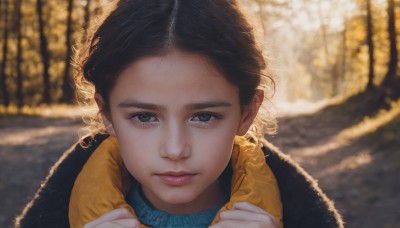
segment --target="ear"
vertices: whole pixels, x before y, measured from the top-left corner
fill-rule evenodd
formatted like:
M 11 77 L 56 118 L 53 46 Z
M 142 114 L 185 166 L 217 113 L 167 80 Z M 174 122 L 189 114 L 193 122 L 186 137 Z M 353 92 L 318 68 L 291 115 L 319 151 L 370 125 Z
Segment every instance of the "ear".
M 99 109 L 103 122 L 104 125 L 108 134 L 115 136 L 116 135 L 114 130 L 110 116 L 110 115 L 105 112 L 105 106 L 104 101 L 102 97 L 99 93 L 95 93 L 95 100 Z
M 253 123 L 261 106 L 263 102 L 264 96 L 264 91 L 262 90 L 256 90 L 256 92 L 251 103 L 245 106 L 243 111 L 242 114 L 241 120 L 237 131 L 237 135 L 245 135 Z

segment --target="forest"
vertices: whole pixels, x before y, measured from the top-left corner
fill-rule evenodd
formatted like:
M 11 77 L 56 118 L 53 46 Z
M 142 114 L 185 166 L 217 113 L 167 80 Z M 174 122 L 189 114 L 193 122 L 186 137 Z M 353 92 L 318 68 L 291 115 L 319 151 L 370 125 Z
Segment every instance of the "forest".
M 268 62 L 267 71 L 275 80 L 275 90 L 269 93 L 271 113 L 275 114 L 279 126 L 275 135 L 265 135 L 266 139 L 287 154 L 318 180 L 318 184 L 334 202 L 345 222 L 345 227 L 397 227 L 400 222 L 400 75 L 399 47 L 400 43 L 400 0 L 240 0 L 252 21 L 257 25 L 256 29 Z M 32 197 L 51 167 L 68 147 L 77 141 L 85 125 L 75 98 L 73 58 L 76 51 L 90 37 L 105 8 L 115 0 L 0 0 L 0 193 L 5 199 L 0 208 L 0 227 L 12 227 L 15 217 Z
M 338 96 L 348 96 L 377 87 L 384 97 L 395 97 L 398 90 L 398 36 L 399 10 L 399 2 L 394 0 L 342 0 L 334 1 L 300 0 L 296 1 L 286 0 L 242 0 L 253 19 L 259 23 L 261 38 L 264 42 L 270 69 L 278 80 L 277 99 L 286 101 L 307 100 L 315 101 Z M 37 106 L 43 104 L 74 103 L 74 90 L 72 80 L 73 69 L 70 64 L 75 50 L 87 37 L 91 28 L 109 1 L 101 0 L 56 0 L 52 1 L 30 0 L 2 0 L 0 6 L 0 61 L 0 99 L 3 107 L 14 106 L 18 108 Z

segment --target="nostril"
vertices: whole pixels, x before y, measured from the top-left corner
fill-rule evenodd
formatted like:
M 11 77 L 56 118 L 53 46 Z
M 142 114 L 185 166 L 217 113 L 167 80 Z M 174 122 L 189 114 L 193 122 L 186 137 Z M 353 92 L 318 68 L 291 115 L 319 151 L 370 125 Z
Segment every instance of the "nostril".
M 176 145 L 171 145 L 164 148 L 164 153 L 163 151 L 162 157 L 167 158 L 173 160 L 178 160 L 188 158 L 190 155 L 190 148 L 184 145 L 180 145 L 174 144 Z

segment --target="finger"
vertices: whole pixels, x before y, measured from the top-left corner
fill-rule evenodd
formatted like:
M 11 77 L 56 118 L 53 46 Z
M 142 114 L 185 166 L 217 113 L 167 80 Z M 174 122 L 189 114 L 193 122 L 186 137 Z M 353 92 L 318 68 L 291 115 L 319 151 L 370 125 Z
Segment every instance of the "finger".
M 130 219 L 135 217 L 125 208 L 119 208 L 114 210 L 113 210 L 101 216 L 95 220 L 86 224 L 85 227 L 85 228 L 89 228 L 97 226 L 99 224 L 109 221 L 120 219 Z
M 139 226 L 139 222 L 135 219 L 118 219 L 120 220 L 115 220 L 111 222 L 114 224 L 116 224 L 123 227 L 130 228 L 138 227 Z
M 221 221 L 226 220 L 246 221 L 261 221 L 266 222 L 271 220 L 272 222 L 272 216 L 270 216 L 267 214 L 263 214 L 246 211 L 240 210 L 227 210 L 229 211 L 225 211 L 220 214 L 220 219 Z
M 235 203 L 232 208 L 233 209 L 242 210 L 257 213 L 264 214 L 268 213 L 259 207 L 252 204 L 248 202 L 238 202 L 240 203 Z
M 131 224 L 133 223 L 119 222 L 121 220 L 115 220 L 113 221 L 106 221 L 100 224 L 95 225 L 94 227 L 97 228 L 135 228 L 139 226 L 133 225 Z
M 254 226 L 250 223 L 246 222 L 242 222 L 230 220 L 225 220 L 227 221 L 221 221 L 209 227 L 210 228 L 233 228 L 238 227 L 236 228 L 249 227 L 257 227 L 255 226 Z M 265 227 L 268 228 L 270 227 Z
M 251 221 L 260 222 L 264 224 L 268 224 L 270 226 L 277 226 L 279 225 L 278 221 L 276 217 L 257 207 L 253 205 L 240 204 L 238 208 L 237 206 L 236 209 L 232 209 L 227 211 L 222 212 L 220 215 L 220 219 L 221 221 L 225 220 L 246 221 Z M 242 207 L 240 205 L 244 205 L 245 209 L 248 209 L 246 210 L 241 210 Z M 257 210 L 260 209 L 261 211 Z M 248 210 L 250 209 L 251 211 Z

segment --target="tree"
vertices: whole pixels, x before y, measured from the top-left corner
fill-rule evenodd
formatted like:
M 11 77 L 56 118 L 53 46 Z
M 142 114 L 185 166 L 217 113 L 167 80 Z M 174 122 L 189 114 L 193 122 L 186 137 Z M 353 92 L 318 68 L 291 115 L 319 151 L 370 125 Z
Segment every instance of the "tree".
M 71 45 L 72 23 L 72 16 L 73 4 L 73 0 L 68 0 L 68 10 L 66 36 L 66 51 L 65 64 L 63 81 L 62 88 L 62 96 L 60 100 L 62 102 L 70 103 L 72 101 L 73 97 L 73 90 L 70 72 L 70 64 L 72 51 L 71 49 Z
M 327 25 L 325 21 L 325 17 L 321 9 L 321 1 L 318 1 L 318 15 L 319 15 L 321 34 L 322 32 L 323 43 L 325 58 L 325 63 L 327 67 L 330 63 L 329 56 L 330 56 L 328 40 L 327 35 Z
M 388 16 L 388 29 L 390 44 L 390 59 L 388 65 L 388 72 L 387 72 L 383 82 L 383 86 L 387 88 L 388 87 L 393 83 L 398 71 L 398 52 L 397 47 L 396 32 L 395 7 L 394 0 L 388 0 L 388 6 L 387 10 Z
M 343 18 L 343 23 L 342 42 L 342 57 L 341 72 L 340 72 L 342 81 L 344 78 L 345 80 L 346 75 L 347 59 L 347 44 L 346 46 L 347 40 L 348 27 L 347 18 L 347 10 L 345 10 Z
M 2 9 L 3 5 L 3 1 L 1 0 L 0 1 L 0 32 L 1 30 L 1 25 L 3 13 L 3 7 Z M 0 35 L 1 37 L 1 32 Z
M 366 19 L 367 29 L 367 40 L 369 56 L 369 71 L 367 89 L 372 89 L 374 86 L 373 82 L 374 78 L 374 63 L 375 65 L 374 56 L 374 52 L 373 33 L 373 28 L 372 15 L 371 4 L 371 0 L 366 0 L 366 7 L 367 15 Z
M 8 31 L 9 33 L 8 26 L 8 19 L 9 15 L 8 10 L 8 0 L 4 0 L 4 16 L 3 37 L 2 58 L 2 62 L 0 72 L 0 79 L 3 102 L 3 104 L 5 107 L 9 106 L 10 101 L 9 98 L 6 81 L 7 76 L 6 73 L 7 60 L 8 46 Z
M 49 62 L 49 58 L 48 47 L 47 38 L 44 33 L 43 7 L 42 2 L 41 0 L 36 0 L 36 7 L 38 19 L 39 28 L 40 40 L 40 50 L 43 68 L 43 84 L 42 102 L 47 103 L 47 104 L 51 102 L 50 91 L 50 87 Z
M 90 23 L 90 14 L 91 0 L 87 0 L 85 3 L 84 10 L 84 18 L 83 27 L 83 33 L 81 42 L 84 43 L 86 42 L 88 34 L 88 30 Z
M 17 54 L 16 58 L 17 84 L 17 95 L 16 93 L 17 101 L 17 105 L 19 109 L 22 108 L 24 102 L 23 89 L 23 80 L 21 68 L 22 60 L 22 50 L 21 39 L 22 41 L 21 24 L 22 17 L 21 8 L 21 0 L 16 0 L 15 3 L 15 10 L 16 14 L 15 29 L 17 37 Z

